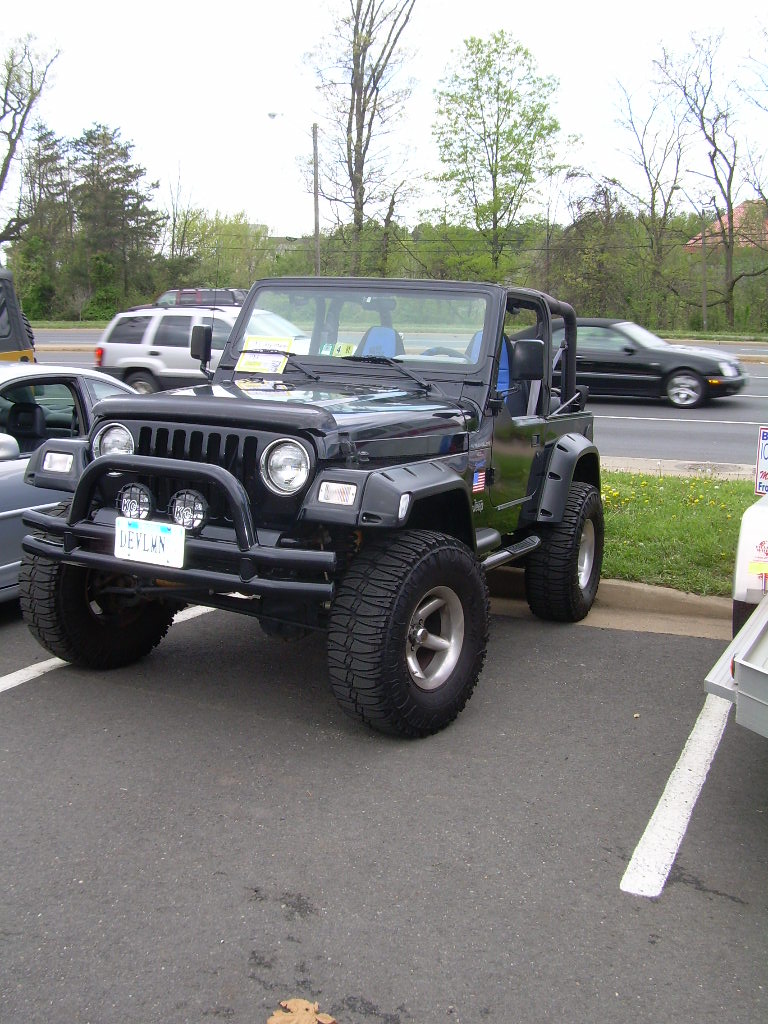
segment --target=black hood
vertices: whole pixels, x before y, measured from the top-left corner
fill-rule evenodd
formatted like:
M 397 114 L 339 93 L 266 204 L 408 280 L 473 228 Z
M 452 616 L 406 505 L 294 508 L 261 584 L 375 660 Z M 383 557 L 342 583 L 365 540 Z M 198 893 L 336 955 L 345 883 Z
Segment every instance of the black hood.
M 331 439 L 342 435 L 355 443 L 364 443 L 372 455 L 377 441 L 390 443 L 397 438 L 409 439 L 408 452 L 413 455 L 415 438 L 424 438 L 424 455 L 445 449 L 446 434 L 455 437 L 449 448 L 456 451 L 456 434 L 466 434 L 469 418 L 477 419 L 477 408 L 450 398 L 390 387 L 358 386 L 307 382 L 307 386 L 286 386 L 279 381 L 243 380 L 236 383 L 208 384 L 149 395 L 113 396 L 99 402 L 95 410 L 99 423 L 105 420 L 146 421 L 190 425 L 197 423 L 233 428 L 304 434 Z

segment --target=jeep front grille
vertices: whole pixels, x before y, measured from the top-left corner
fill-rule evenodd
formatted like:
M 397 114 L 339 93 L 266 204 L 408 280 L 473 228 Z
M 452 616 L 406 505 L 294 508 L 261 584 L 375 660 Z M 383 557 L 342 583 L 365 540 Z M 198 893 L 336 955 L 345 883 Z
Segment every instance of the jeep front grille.
M 259 443 L 256 437 L 245 431 L 221 431 L 206 427 L 185 428 L 144 425 L 139 430 L 137 454 L 167 458 L 185 460 L 220 466 L 244 483 L 255 478 L 257 474 Z

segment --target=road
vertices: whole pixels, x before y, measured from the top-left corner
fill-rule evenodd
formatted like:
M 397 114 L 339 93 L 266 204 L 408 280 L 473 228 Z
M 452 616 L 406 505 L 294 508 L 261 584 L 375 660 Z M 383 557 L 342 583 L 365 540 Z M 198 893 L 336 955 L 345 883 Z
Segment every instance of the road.
M 283 998 L 311 998 L 342 1024 L 477 1024 L 481 1021 L 634 1024 L 659 1021 L 751 1023 L 768 1018 L 768 911 L 765 886 L 768 744 L 730 721 L 666 886 L 657 900 L 621 892 L 621 879 L 704 702 L 702 680 L 723 647 L 722 641 L 535 622 L 528 614 L 494 614 L 488 662 L 473 700 L 453 727 L 429 740 L 406 742 L 369 733 L 342 715 L 329 694 L 322 639 L 291 645 L 264 637 L 251 620 L 215 611 L 175 626 L 156 652 L 137 666 L 105 675 L 62 667 L 0 693 L 0 841 L 4 883 L 0 891 L 0 1018 L 6 1024 L 175 1024 L 220 1019 L 262 1024 Z M 0 610 L 4 673 L 48 659 L 27 632 L 15 606 Z
M 630 458 L 749 464 L 755 464 L 758 430 L 759 426 L 768 423 L 768 345 L 728 345 L 718 350 L 752 358 L 764 355 L 765 362 L 750 362 L 745 364 L 751 380 L 740 395 L 716 401 L 700 409 L 679 411 L 662 402 L 613 402 L 593 399 L 590 404 L 595 416 L 595 438 L 602 455 Z M 84 329 L 69 331 L 36 331 L 38 345 L 62 346 L 60 351 L 40 351 L 40 361 L 62 361 L 72 365 L 94 365 L 89 352 L 64 351 L 70 345 L 95 345 L 101 332 Z

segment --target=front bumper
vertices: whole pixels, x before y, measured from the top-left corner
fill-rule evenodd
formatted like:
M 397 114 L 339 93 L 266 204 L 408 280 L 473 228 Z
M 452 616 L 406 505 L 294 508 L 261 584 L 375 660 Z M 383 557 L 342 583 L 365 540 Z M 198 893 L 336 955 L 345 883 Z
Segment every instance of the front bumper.
M 105 572 L 135 577 L 144 583 L 162 579 L 185 589 L 225 594 L 235 592 L 251 596 L 278 596 L 319 603 L 332 599 L 337 561 L 335 552 L 283 545 L 279 534 L 260 535 L 253 522 L 248 497 L 240 481 L 219 466 L 162 458 L 121 455 L 97 460 L 86 467 L 78 483 L 67 518 L 30 510 L 23 515 L 23 524 L 40 532 L 26 535 L 21 546 L 28 553 Z M 212 536 L 186 536 L 182 569 L 122 559 L 114 555 L 116 508 L 105 507 L 92 514 L 95 495 L 103 478 L 115 473 L 151 478 L 181 480 L 190 485 L 201 484 L 217 489 L 224 499 L 232 528 Z
M 708 375 L 706 379 L 710 397 L 722 397 L 736 394 L 743 389 L 748 382 L 749 378 L 747 374 L 743 374 L 737 377 L 727 377 L 720 375 Z

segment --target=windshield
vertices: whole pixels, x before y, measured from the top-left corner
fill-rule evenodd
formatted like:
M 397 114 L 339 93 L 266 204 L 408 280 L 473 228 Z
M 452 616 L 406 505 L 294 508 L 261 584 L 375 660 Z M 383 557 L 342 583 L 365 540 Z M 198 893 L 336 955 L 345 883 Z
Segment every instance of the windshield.
M 258 291 L 249 318 L 231 339 L 227 357 L 238 373 L 280 373 L 298 362 L 311 363 L 314 370 L 321 373 L 324 367 L 342 369 L 359 362 L 413 364 L 422 375 L 432 368 L 465 372 L 479 363 L 483 328 L 489 315 L 489 296 L 475 291 L 435 287 L 418 289 L 401 282 L 372 287 L 372 282 L 324 283 L 321 278 L 317 283 L 273 282 Z

